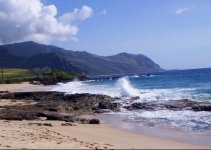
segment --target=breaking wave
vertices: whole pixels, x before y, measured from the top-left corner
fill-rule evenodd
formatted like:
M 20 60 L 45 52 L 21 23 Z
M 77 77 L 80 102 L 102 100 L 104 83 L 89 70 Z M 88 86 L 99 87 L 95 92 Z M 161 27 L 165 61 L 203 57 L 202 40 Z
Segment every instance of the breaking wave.
M 156 89 L 143 88 L 141 89 L 140 87 L 134 86 L 134 82 L 131 83 L 131 79 L 127 77 L 124 77 L 117 80 L 101 81 L 95 81 L 93 80 L 80 82 L 82 81 L 76 81 L 63 84 L 62 83 L 57 86 L 57 87 L 53 89 L 53 91 L 57 91 L 64 92 L 71 94 L 78 93 L 82 93 L 99 94 L 108 95 L 112 97 L 134 97 L 139 96 L 139 98 L 137 101 L 145 102 L 152 101 L 172 100 L 187 99 L 195 101 L 199 101 L 204 100 L 210 101 L 211 99 L 211 94 L 210 94 L 206 92 L 201 92 L 199 93 L 197 88 L 172 88 Z
M 133 87 L 132 86 L 129 80 L 127 79 L 129 78 L 124 77 L 119 79 L 118 78 L 116 85 L 118 89 L 119 87 L 120 91 L 121 97 L 128 97 L 139 96 L 140 94 L 139 90 Z

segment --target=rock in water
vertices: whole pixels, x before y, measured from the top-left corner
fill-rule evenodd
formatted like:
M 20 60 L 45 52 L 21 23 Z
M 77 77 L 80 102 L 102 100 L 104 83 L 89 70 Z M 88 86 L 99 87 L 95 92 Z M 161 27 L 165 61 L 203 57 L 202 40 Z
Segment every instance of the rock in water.
M 142 109 L 143 110 L 165 110 L 165 109 L 177 111 L 181 110 L 185 110 L 202 111 L 211 111 L 211 103 L 209 102 L 200 102 L 192 101 L 187 99 L 183 99 L 181 100 L 177 100 L 161 101 L 143 102 L 145 103 L 137 102 L 131 104 L 131 105 L 123 107 L 130 110 Z
M 130 98 L 132 99 L 130 100 L 134 100 L 132 101 L 137 100 L 141 98 L 139 96 L 135 96 Z

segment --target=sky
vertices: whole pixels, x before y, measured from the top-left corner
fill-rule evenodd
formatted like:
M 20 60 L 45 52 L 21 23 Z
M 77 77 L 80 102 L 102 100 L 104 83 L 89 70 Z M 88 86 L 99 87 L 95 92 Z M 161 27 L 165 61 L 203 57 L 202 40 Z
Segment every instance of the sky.
M 33 40 L 42 43 L 56 45 L 70 50 L 87 51 L 94 54 L 106 56 L 124 52 L 136 54 L 143 54 L 149 57 L 165 69 L 186 69 L 211 67 L 211 0 L 0 0 L 0 43 L 3 44 Z

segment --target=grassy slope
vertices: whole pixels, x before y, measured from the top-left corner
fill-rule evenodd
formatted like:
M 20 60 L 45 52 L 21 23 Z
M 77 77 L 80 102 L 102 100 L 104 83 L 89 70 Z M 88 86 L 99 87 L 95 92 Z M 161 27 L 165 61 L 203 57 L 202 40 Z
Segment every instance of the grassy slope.
M 26 69 L 4 69 L 3 78 L 2 80 L 2 78 L 1 69 L 0 72 L 0 84 L 5 83 L 18 83 L 22 82 L 27 81 L 37 80 L 37 76 L 31 71 Z M 39 80 L 44 82 L 54 80 L 55 82 L 60 81 L 64 81 L 73 80 L 74 78 L 78 78 L 82 77 L 81 75 L 72 73 L 68 73 L 63 71 L 58 70 L 54 70 L 50 73 L 42 76 L 40 76 Z
M 4 77 L 7 78 L 15 78 L 28 77 L 32 77 L 33 76 L 32 72 L 26 69 L 4 69 Z
M 16 83 L 30 80 L 34 78 L 34 77 L 33 73 L 29 70 L 25 69 L 4 69 L 3 77 L 4 77 L 2 81 L 2 75 L 0 71 L 0 83 Z

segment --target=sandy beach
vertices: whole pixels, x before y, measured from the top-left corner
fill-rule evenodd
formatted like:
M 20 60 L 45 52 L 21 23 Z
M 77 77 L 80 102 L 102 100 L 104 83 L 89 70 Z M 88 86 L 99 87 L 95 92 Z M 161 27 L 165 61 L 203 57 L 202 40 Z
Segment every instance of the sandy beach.
M 0 84 L 0 91 L 9 91 L 18 90 L 25 89 L 36 86 L 34 85 L 32 85 L 27 82 L 23 82 L 25 83 L 17 84 Z
M 42 86 L 44 85 L 35 85 L 31 84 L 28 82 L 24 82 L 20 84 L 16 83 L 18 84 L 0 84 L 0 91 L 8 91 L 12 92 L 21 91 L 47 91 L 51 89 L 57 85 Z
M 86 148 L 95 149 L 135 149 L 139 148 L 148 149 L 153 149 L 157 148 L 166 149 L 199 149 L 208 148 L 202 146 L 189 144 L 163 139 L 137 134 L 132 133 L 125 131 L 112 128 L 105 124 L 97 125 L 90 125 L 74 124 L 77 126 L 60 126 L 64 122 L 56 121 L 6 121 L 0 120 L 0 142 L 1 140 L 0 148 L 22 149 L 25 148 L 35 149 L 52 148 L 57 149 L 61 148 L 63 149 L 67 148 L 80 149 L 88 149 Z M 52 127 L 41 125 L 39 123 L 43 124 L 46 123 L 51 123 Z
M 135 149 L 139 148 L 146 149 L 157 149 L 155 148 L 164 149 L 198 149 L 209 148 L 203 146 L 185 143 L 172 140 L 169 140 L 156 137 L 148 136 L 142 134 L 138 134 L 123 130 L 114 128 L 107 124 L 103 123 L 99 125 L 81 124 L 74 124 L 67 126 L 62 126 L 63 121 L 42 121 L 38 120 L 30 121 L 12 121 L 0 120 L 0 149 L 9 149 L 7 148 L 16 149 L 41 149 L 45 148 L 52 149 L 63 149 L 67 148 L 74 149 Z M 0 91 L 10 91 L 28 89 L 38 88 L 38 85 L 31 85 L 27 83 L 21 84 L 0 85 Z M 32 105 L 35 103 L 28 101 L 12 101 L 0 100 L 0 106 L 23 105 Z

